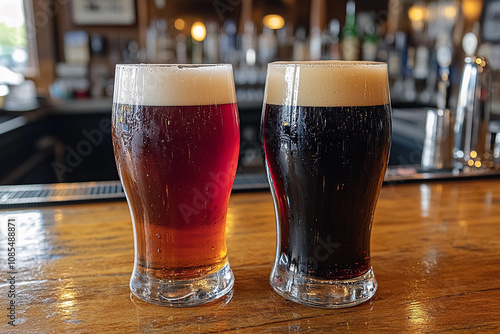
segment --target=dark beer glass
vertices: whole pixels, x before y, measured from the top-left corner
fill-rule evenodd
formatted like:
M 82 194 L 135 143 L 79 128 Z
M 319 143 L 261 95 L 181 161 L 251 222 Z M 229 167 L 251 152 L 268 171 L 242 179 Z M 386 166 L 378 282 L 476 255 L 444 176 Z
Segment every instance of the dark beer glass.
M 131 291 L 142 300 L 160 305 L 177 306 L 188 306 L 202 304 L 219 298 L 232 290 L 234 279 L 227 257 L 225 234 L 227 207 L 237 165 L 239 149 L 239 122 L 232 69 L 232 65 L 117 65 L 116 70 L 112 120 L 112 135 L 116 164 L 128 202 L 134 228 L 135 260 L 130 285 Z
M 273 197 L 277 227 L 277 242 L 275 262 L 270 278 L 271 285 L 276 292 L 286 298 L 305 305 L 333 308 L 354 306 L 371 298 L 377 289 L 377 284 L 370 261 L 370 241 L 374 212 L 388 162 L 391 139 L 391 112 L 386 63 L 321 61 L 317 62 L 274 63 L 268 64 L 262 120 L 266 170 Z

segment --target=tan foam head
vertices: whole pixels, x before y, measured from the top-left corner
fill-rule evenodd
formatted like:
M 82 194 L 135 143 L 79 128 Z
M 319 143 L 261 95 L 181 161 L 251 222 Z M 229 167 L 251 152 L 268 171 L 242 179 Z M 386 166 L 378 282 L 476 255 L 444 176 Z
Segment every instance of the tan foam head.
M 116 65 L 115 83 L 113 103 L 161 106 L 209 105 L 235 103 L 236 101 L 232 65 L 228 64 L 212 65 L 154 65 L 137 64 L 133 65 Z
M 389 103 L 387 67 L 385 63 L 364 62 L 326 61 L 307 61 L 305 62 L 280 62 L 270 63 L 268 67 L 264 101 L 268 104 L 299 106 L 331 106 L 338 107 L 383 105 Z

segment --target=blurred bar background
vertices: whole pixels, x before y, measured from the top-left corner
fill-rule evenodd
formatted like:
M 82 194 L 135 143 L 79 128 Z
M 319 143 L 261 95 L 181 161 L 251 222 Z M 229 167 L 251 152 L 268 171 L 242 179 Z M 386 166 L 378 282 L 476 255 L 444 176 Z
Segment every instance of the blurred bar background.
M 500 112 L 500 0 L 437 0 L 419 1 L 397 0 L 368 1 L 284 0 L 202 0 L 192 1 L 170 0 L 3 0 L 0 4 L 0 172 L 0 184 L 18 184 L 117 180 L 111 145 L 109 121 L 115 63 L 233 63 L 242 136 L 239 173 L 263 173 L 259 124 L 267 62 L 279 60 L 308 60 L 333 59 L 382 61 L 388 63 L 392 104 L 395 110 L 403 110 L 401 121 L 395 123 L 391 165 L 420 165 L 424 134 L 425 111 L 430 108 L 440 108 L 439 82 L 445 72 L 447 82 L 446 109 L 455 110 L 465 55 L 462 39 L 466 33 L 473 32 L 479 38 L 473 52 L 488 59 L 493 77 L 488 93 L 491 97 L 492 127 Z

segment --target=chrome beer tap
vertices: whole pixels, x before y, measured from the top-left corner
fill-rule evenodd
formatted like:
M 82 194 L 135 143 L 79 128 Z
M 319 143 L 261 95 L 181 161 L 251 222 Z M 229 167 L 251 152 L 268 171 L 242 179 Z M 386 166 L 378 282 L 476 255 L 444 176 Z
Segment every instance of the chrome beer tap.
M 491 161 L 489 124 L 490 116 L 490 107 L 491 75 L 487 60 L 483 57 L 476 55 L 476 51 L 478 44 L 478 38 L 476 34 L 469 32 L 463 38 L 462 45 L 466 55 L 462 76 L 458 98 L 454 128 L 454 146 L 453 153 L 455 162 L 455 166 L 461 169 L 490 167 Z
M 436 97 L 437 109 L 428 109 L 426 117 L 425 136 L 422 154 L 421 166 L 424 170 L 441 169 L 452 169 L 453 129 L 453 116 L 448 106 L 450 81 L 449 74 L 452 61 L 452 49 L 447 45 L 440 45 L 436 51 L 436 56 L 439 66 L 439 80 L 437 85 L 438 91 Z

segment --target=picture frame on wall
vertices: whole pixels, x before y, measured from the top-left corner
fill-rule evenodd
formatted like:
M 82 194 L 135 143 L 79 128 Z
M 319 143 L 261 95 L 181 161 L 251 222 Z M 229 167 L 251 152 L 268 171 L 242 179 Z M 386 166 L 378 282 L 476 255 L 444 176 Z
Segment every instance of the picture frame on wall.
M 135 0 L 72 0 L 72 16 L 73 24 L 80 26 L 85 26 L 122 25 L 120 26 L 132 25 L 136 23 L 136 5 Z
M 482 16 L 481 21 L 481 38 L 482 42 L 496 43 L 500 43 L 500 0 L 485 0 L 483 4 Z

